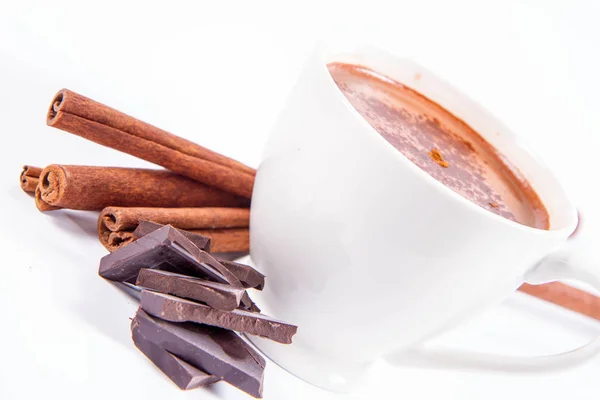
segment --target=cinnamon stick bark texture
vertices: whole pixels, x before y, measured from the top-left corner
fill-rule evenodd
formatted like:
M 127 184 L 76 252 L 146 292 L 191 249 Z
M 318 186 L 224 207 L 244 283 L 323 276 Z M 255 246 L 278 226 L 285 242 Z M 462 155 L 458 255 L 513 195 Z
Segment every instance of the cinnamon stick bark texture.
M 100 236 L 100 241 L 107 250 L 113 252 L 124 246 L 125 246 L 137 239 L 131 231 L 119 231 L 117 232 L 110 232 L 108 236 Z
M 48 111 L 47 120 L 48 125 L 77 135 L 100 144 L 132 155 L 151 162 L 200 182 L 247 198 L 251 197 L 255 174 L 255 170 L 238 162 L 153 126 L 67 89 L 63 89 L 56 94 Z
M 215 236 L 215 241 L 211 239 L 211 250 L 220 252 L 237 251 L 246 251 L 249 247 L 248 241 L 249 209 L 243 208 L 210 207 L 202 208 L 188 208 L 108 207 L 101 212 L 98 221 L 99 240 L 109 251 L 113 251 L 129 243 L 135 239 L 133 232 L 142 220 L 154 222 L 160 224 L 168 224 L 178 228 L 196 233 L 200 230 L 207 232 L 209 237 Z
M 46 211 L 50 211 L 60 209 L 61 207 L 52 206 L 44 201 L 41 196 L 40 186 L 38 185 L 35 190 L 34 195 L 35 200 L 35 204 L 39 211 L 45 212 Z
M 41 172 L 39 185 L 42 200 L 52 206 L 80 210 L 100 210 L 108 206 L 184 207 L 199 206 L 214 206 L 233 207 L 248 206 L 249 203 L 247 199 L 219 190 L 166 170 L 158 170 L 130 168 L 61 165 L 50 165 Z
M 600 298 L 590 293 L 559 282 L 551 282 L 540 285 L 532 285 L 525 283 L 519 288 L 520 291 L 560 306 L 570 310 L 587 316 L 595 319 L 600 320 Z
M 180 229 L 202 229 L 225 228 L 247 228 L 249 224 L 250 209 L 246 208 L 207 207 L 187 208 L 118 207 L 117 207 L 107 207 L 100 213 L 99 222 L 103 224 L 107 230 L 113 231 L 130 230 L 134 230 L 141 220 L 154 222 L 160 224 L 169 224 Z
M 42 171 L 42 168 L 26 165 L 25 165 L 20 175 L 20 184 L 23 191 L 30 193 L 34 193 L 39 181 L 39 177 Z
M 185 231 L 198 234 L 211 238 L 211 252 L 221 253 L 230 252 L 245 252 L 249 251 L 249 230 L 246 228 L 235 228 L 231 229 L 222 229 L 190 230 Z M 116 232 L 112 232 L 107 236 L 101 234 L 99 238 L 101 243 L 108 251 L 113 252 L 129 244 L 137 239 L 132 231 L 120 231 Z
M 527 294 L 549 302 L 578 313 L 600 320 L 600 297 L 587 292 L 559 282 L 552 282 L 539 285 L 533 285 L 526 283 L 522 284 L 518 290 Z M 578 209 L 578 222 L 576 227 L 569 237 L 570 240 L 580 233 L 583 222 L 582 213 Z
M 221 253 L 230 252 L 249 252 L 249 229 L 241 228 L 234 228 L 232 229 L 195 230 L 191 230 L 191 232 L 206 236 L 211 239 L 211 252 Z

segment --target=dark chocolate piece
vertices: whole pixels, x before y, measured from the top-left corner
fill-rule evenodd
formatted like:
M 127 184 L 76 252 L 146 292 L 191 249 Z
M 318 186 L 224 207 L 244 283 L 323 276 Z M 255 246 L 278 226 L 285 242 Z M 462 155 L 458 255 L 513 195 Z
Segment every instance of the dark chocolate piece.
M 143 290 L 141 294 L 141 308 L 149 314 L 162 319 L 173 322 L 194 322 L 234 330 L 238 332 L 261 336 L 282 343 L 288 344 L 292 342 L 292 336 L 297 332 L 297 327 L 261 314 L 238 309 L 231 311 L 216 310 L 204 304 L 190 301 L 166 294 Z
M 163 349 L 143 336 L 138 327 L 132 328 L 132 338 L 136 347 L 182 390 L 188 390 L 211 384 L 219 381 L 219 378 L 202 371 L 182 360 L 176 356 Z
M 115 285 L 121 289 L 125 293 L 139 301 L 140 299 L 141 292 L 143 288 L 137 286 L 131 283 L 127 282 L 115 282 Z
M 237 277 L 245 288 L 254 288 L 258 290 L 262 290 L 264 286 L 265 276 L 253 268 L 247 265 L 226 260 L 218 259 L 219 262 Z M 180 229 L 175 228 L 182 234 L 192 241 L 198 247 L 206 252 L 210 252 L 210 238 Z M 164 225 L 148 221 L 140 221 L 133 235 L 140 238 L 163 227 Z
M 245 310 L 258 313 L 261 311 L 259 307 L 253 301 L 250 297 L 247 292 L 244 292 L 241 299 L 239 308 Z
M 180 229 L 175 228 L 183 235 L 187 238 L 199 248 L 204 251 L 210 252 L 210 238 L 199 234 Z M 139 221 L 137 228 L 134 230 L 133 234 L 136 238 L 140 238 L 165 226 L 154 222 L 142 220 L 143 221 Z
M 103 257 L 100 262 L 99 273 L 104 278 L 115 281 L 130 281 L 135 280 L 141 268 L 155 268 L 208 279 L 222 283 L 227 283 L 237 286 L 241 286 L 239 280 L 227 269 L 209 254 L 201 250 L 174 228 L 170 226 L 165 226 L 110 254 Z
M 264 275 L 253 268 L 247 265 L 231 261 L 218 259 L 220 263 L 234 274 L 240 281 L 245 288 L 254 288 L 261 291 L 264 287 L 265 279 Z
M 216 309 L 230 311 L 236 308 L 240 305 L 240 301 L 245 291 L 241 286 L 236 287 L 231 285 L 208 281 L 160 270 L 144 268 L 140 270 L 136 283 L 137 285 L 163 293 L 170 294 L 180 297 L 203 302 Z
M 132 322 L 132 329 L 138 328 L 144 337 L 156 344 L 163 349 L 173 354 L 199 369 L 215 376 L 246 392 L 255 397 L 261 397 L 265 360 L 242 339 L 232 331 L 210 326 L 190 323 L 172 323 L 150 316 L 140 308 Z

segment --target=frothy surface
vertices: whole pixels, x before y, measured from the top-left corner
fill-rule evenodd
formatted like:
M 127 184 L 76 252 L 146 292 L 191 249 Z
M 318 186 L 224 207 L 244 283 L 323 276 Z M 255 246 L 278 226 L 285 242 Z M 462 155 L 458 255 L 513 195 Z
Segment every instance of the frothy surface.
M 541 229 L 549 229 L 549 217 L 546 209 L 537 194 L 509 161 L 469 126 L 436 103 L 407 87 L 365 67 L 341 63 L 332 63 L 328 67 L 333 79 L 349 101 L 366 120 L 390 143 L 410 160 L 437 180 L 476 204 L 494 213 L 522 224 Z

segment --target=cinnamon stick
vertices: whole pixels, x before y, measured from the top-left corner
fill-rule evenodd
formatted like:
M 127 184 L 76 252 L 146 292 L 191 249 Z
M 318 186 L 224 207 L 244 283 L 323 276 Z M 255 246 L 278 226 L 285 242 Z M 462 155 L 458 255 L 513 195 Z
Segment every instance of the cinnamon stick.
M 111 252 L 115 251 L 120 248 L 127 245 L 137 239 L 134 235 L 132 231 L 118 231 L 116 232 L 109 232 L 107 236 L 100 236 L 100 241 L 106 249 Z
M 255 170 L 229 158 L 216 153 L 194 143 L 169 133 L 102 104 L 66 89 L 63 89 L 56 94 L 48 111 L 47 120 L 48 125 L 77 135 L 100 144 L 138 157 L 203 183 L 247 198 L 251 197 L 255 174 Z
M 214 249 L 235 249 L 222 251 L 248 251 L 248 238 L 247 229 L 249 225 L 250 210 L 246 208 L 231 208 L 215 207 L 193 208 L 106 207 L 101 213 L 98 220 L 98 231 L 100 241 L 109 251 L 113 251 L 129 243 L 134 240 L 133 232 L 141 220 L 149 221 L 161 224 L 169 224 L 177 228 L 195 232 L 208 232 L 205 236 L 215 236 L 217 241 L 212 243 L 211 247 L 213 251 L 220 251 Z M 245 228 L 240 230 L 231 228 Z
M 41 197 L 41 193 L 39 185 L 38 185 L 35 190 L 34 195 L 35 200 L 35 204 L 39 211 L 43 211 L 41 212 L 56 210 L 60 209 L 62 207 L 59 207 L 53 206 L 45 202 Z
M 587 292 L 559 282 L 552 282 L 535 286 L 524 282 L 518 290 L 529 295 L 533 296 L 552 303 L 575 312 L 600 320 L 600 297 Z M 582 213 L 578 210 L 578 222 L 576 227 L 569 237 L 570 240 L 581 232 L 581 227 L 583 222 Z
M 245 252 L 249 251 L 249 229 L 239 228 L 235 228 L 231 229 L 223 229 L 201 230 L 190 230 L 190 232 L 209 237 L 211 240 L 211 252 Z
M 211 240 L 211 252 L 245 252 L 249 251 L 249 230 L 245 228 L 232 228 L 230 229 L 217 229 L 187 230 L 186 231 L 209 237 Z M 105 248 L 111 252 L 113 252 L 137 239 L 134 235 L 133 231 L 119 231 L 111 232 L 105 236 L 100 236 L 100 241 Z
M 169 171 L 131 168 L 80 166 L 58 165 L 50 165 L 42 171 L 39 182 L 41 199 L 50 206 L 81 210 L 100 210 L 108 206 L 182 207 L 201 206 L 241 207 L 250 204 L 247 199 L 211 187 Z
M 162 208 L 140 207 L 108 207 L 101 211 L 99 219 L 99 226 L 104 230 L 116 231 L 125 230 L 134 230 L 142 219 L 164 225 L 168 224 L 180 229 L 245 228 L 249 226 L 249 220 L 250 210 L 245 208 L 202 207 L 194 208 Z
M 41 175 L 42 168 L 37 167 L 33 166 L 25 165 L 20 175 L 20 183 L 22 190 L 28 193 L 34 193 L 36 188 L 38 184 L 40 173 Z
M 600 320 L 600 298 L 590 293 L 559 282 L 552 282 L 540 285 L 533 285 L 525 283 L 518 290 L 530 295 L 555 304 L 570 310 L 590 317 L 595 319 Z

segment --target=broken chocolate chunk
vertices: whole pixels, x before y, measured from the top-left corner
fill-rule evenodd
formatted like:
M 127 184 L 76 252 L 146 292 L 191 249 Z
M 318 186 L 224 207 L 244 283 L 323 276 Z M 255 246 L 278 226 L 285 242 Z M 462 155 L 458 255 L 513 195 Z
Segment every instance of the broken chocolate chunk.
M 182 390 L 188 390 L 214 383 L 220 380 L 218 377 L 208 374 L 191 365 L 165 350 L 164 350 L 154 343 L 144 337 L 137 326 L 132 329 L 132 338 L 136 347 Z
M 231 311 L 216 310 L 204 304 L 190 301 L 166 294 L 143 290 L 141 294 L 141 308 L 149 314 L 162 319 L 173 322 L 194 322 L 234 330 L 238 332 L 264 337 L 282 343 L 288 344 L 292 342 L 292 336 L 297 332 L 297 327 L 261 314 L 238 309 Z
M 241 286 L 239 280 L 226 268 L 213 257 L 200 249 L 174 228 L 170 226 L 165 226 L 110 254 L 103 257 L 100 262 L 99 273 L 104 278 L 115 281 L 135 281 L 141 268 L 155 268 L 211 280 L 222 283 L 228 283 L 235 286 Z
M 226 284 L 203 280 L 170 272 L 153 269 L 141 269 L 137 278 L 136 285 L 142 287 L 154 290 L 159 292 L 206 303 L 207 305 L 216 309 L 230 311 L 236 308 L 240 305 L 240 301 L 245 291 L 241 286 L 234 286 Z
M 264 286 L 265 282 L 265 276 L 253 268 L 247 265 L 231 261 L 218 259 L 220 263 L 234 274 L 240 281 L 245 288 L 254 288 L 258 290 L 262 290 Z
M 264 286 L 265 276 L 250 266 L 232 261 L 218 259 L 219 262 L 236 276 L 241 282 L 245 288 L 255 288 L 258 290 L 262 290 Z M 202 250 L 209 252 L 210 246 L 210 238 L 197 234 L 180 229 L 174 228 L 191 241 Z M 133 235 L 140 238 L 165 226 L 160 224 L 148 221 L 140 221 Z
M 138 328 L 142 335 L 147 339 L 199 369 L 215 376 L 225 381 L 255 397 L 262 397 L 262 389 L 265 360 L 242 339 L 238 335 L 231 331 L 216 327 L 191 323 L 173 323 L 156 318 L 139 309 L 135 317 L 132 321 L 132 329 Z
M 196 233 L 191 232 L 181 229 L 174 228 L 187 238 L 203 251 L 210 252 L 210 238 Z M 164 225 L 149 221 L 141 220 L 138 224 L 137 228 L 133 232 L 134 237 L 140 238 L 161 228 L 165 226 Z
M 240 306 L 238 308 L 249 311 L 254 312 L 260 312 L 261 310 L 254 302 L 250 297 L 247 292 L 245 292 L 242 297 L 240 302 Z

